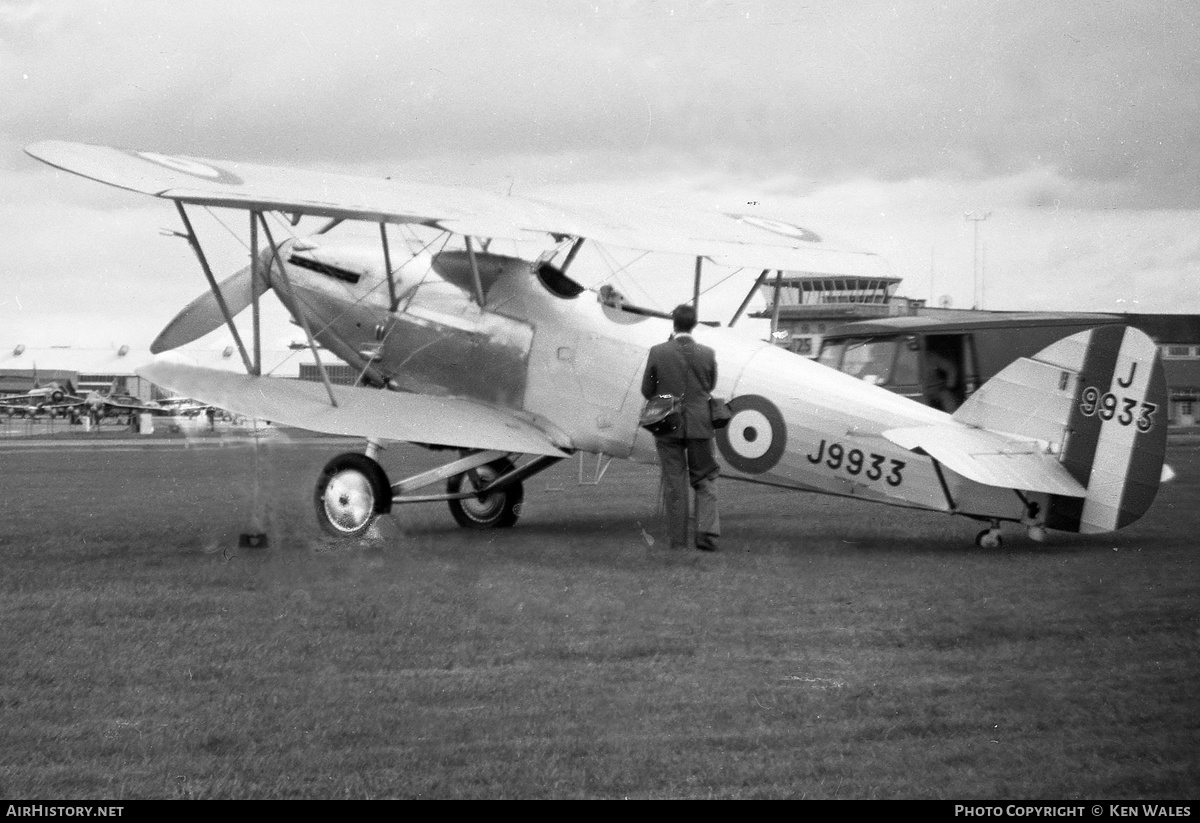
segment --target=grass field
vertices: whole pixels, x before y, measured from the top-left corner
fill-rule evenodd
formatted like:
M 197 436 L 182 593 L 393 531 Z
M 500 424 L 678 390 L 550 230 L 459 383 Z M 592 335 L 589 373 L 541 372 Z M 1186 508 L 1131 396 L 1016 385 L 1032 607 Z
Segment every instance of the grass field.
M 525 516 L 515 529 L 482 533 L 459 530 L 442 503 L 405 508 L 372 539 L 340 545 L 321 538 L 308 500 L 316 473 L 337 448 L 329 444 L 183 449 L 0 451 L 2 631 L 0 638 L 0 796 L 11 798 L 703 798 L 1195 799 L 1200 796 L 1200 589 L 1196 535 L 1200 530 L 1200 446 L 1175 443 L 1169 457 L 1179 474 L 1144 520 L 1119 534 L 1090 538 L 1056 535 L 1040 546 L 1013 529 L 999 551 L 974 548 L 975 524 L 954 518 L 722 482 L 724 544 L 719 554 L 672 553 L 655 541 L 657 476 L 653 469 L 614 463 L 600 487 L 576 486 L 577 463 L 566 463 L 527 482 Z M 386 455 L 394 476 L 436 461 L 408 446 Z M 260 526 L 271 535 L 270 549 L 237 549 L 237 534 Z

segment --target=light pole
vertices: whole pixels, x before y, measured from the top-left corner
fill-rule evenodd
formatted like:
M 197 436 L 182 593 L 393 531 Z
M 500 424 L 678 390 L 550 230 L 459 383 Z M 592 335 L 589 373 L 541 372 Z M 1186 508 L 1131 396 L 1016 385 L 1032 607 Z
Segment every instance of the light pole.
M 979 242 L 978 238 L 979 224 L 990 216 L 991 212 L 980 213 L 973 211 L 964 214 L 965 219 L 973 223 L 973 302 L 972 309 L 981 309 L 981 285 L 983 273 L 979 258 Z

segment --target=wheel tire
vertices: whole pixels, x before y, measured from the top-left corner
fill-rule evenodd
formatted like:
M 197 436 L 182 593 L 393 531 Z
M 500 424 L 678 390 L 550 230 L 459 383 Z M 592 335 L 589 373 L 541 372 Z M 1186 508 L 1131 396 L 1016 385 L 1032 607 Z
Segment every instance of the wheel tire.
M 519 518 L 523 501 L 523 485 L 519 481 L 502 490 L 490 493 L 482 498 L 472 497 L 447 501 L 452 515 L 460 527 L 473 529 L 505 528 L 514 526 Z M 500 459 L 476 469 L 483 486 L 509 471 L 514 466 L 506 459 Z M 465 483 L 470 483 L 469 472 L 450 477 L 447 482 L 447 493 L 452 494 L 460 493 Z
M 997 532 L 993 533 L 992 529 L 983 529 L 976 537 L 975 541 L 977 546 L 987 549 L 997 548 L 1001 547 L 1003 542 L 1001 534 Z
M 330 460 L 321 472 L 314 491 L 314 501 L 318 523 L 325 532 L 336 537 L 359 537 L 369 529 L 376 516 L 390 511 L 392 499 L 391 487 L 385 472 L 375 460 L 360 453 L 344 453 Z

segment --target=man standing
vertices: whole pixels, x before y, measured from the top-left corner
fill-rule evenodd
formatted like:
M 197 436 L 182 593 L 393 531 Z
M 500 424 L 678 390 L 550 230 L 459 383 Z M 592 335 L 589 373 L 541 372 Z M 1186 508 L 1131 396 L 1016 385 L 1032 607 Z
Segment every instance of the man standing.
M 672 311 L 674 330 L 671 340 L 651 347 L 641 387 L 642 394 L 647 399 L 660 394 L 670 394 L 682 399 L 682 424 L 674 431 L 655 438 L 661 469 L 671 549 L 686 548 L 688 542 L 689 498 L 687 486 L 690 480 L 696 499 L 695 546 L 699 550 L 716 551 L 720 532 L 715 481 L 719 473 L 713 450 L 714 431 L 710 415 L 709 400 L 716 383 L 717 369 L 714 349 L 695 342 L 691 333 L 697 322 L 696 310 L 691 305 L 683 304 Z

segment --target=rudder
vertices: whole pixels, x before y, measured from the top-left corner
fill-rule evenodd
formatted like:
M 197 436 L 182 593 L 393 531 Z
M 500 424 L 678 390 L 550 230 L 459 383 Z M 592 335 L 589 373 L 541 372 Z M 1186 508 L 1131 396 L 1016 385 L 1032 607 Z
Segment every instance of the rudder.
M 1051 497 L 1046 523 L 1050 528 L 1087 533 L 1100 533 L 1122 528 L 1138 520 L 1152 505 L 1159 486 L 1166 448 L 1167 390 L 1157 347 L 1145 333 L 1131 327 L 1111 326 L 1092 329 L 1077 382 L 1062 463 L 1088 490 L 1084 500 Z
M 1157 346 L 1146 334 L 1130 326 L 1103 326 L 1066 337 L 1030 357 L 1016 361 L 989 381 L 953 417 L 961 422 L 1043 439 L 1058 449 L 1061 465 L 1087 490 L 1083 498 L 1050 494 L 1044 517 L 1046 527 L 1064 531 L 1094 533 L 1113 531 L 1135 522 L 1149 509 L 1157 494 L 1166 448 L 1167 391 Z

